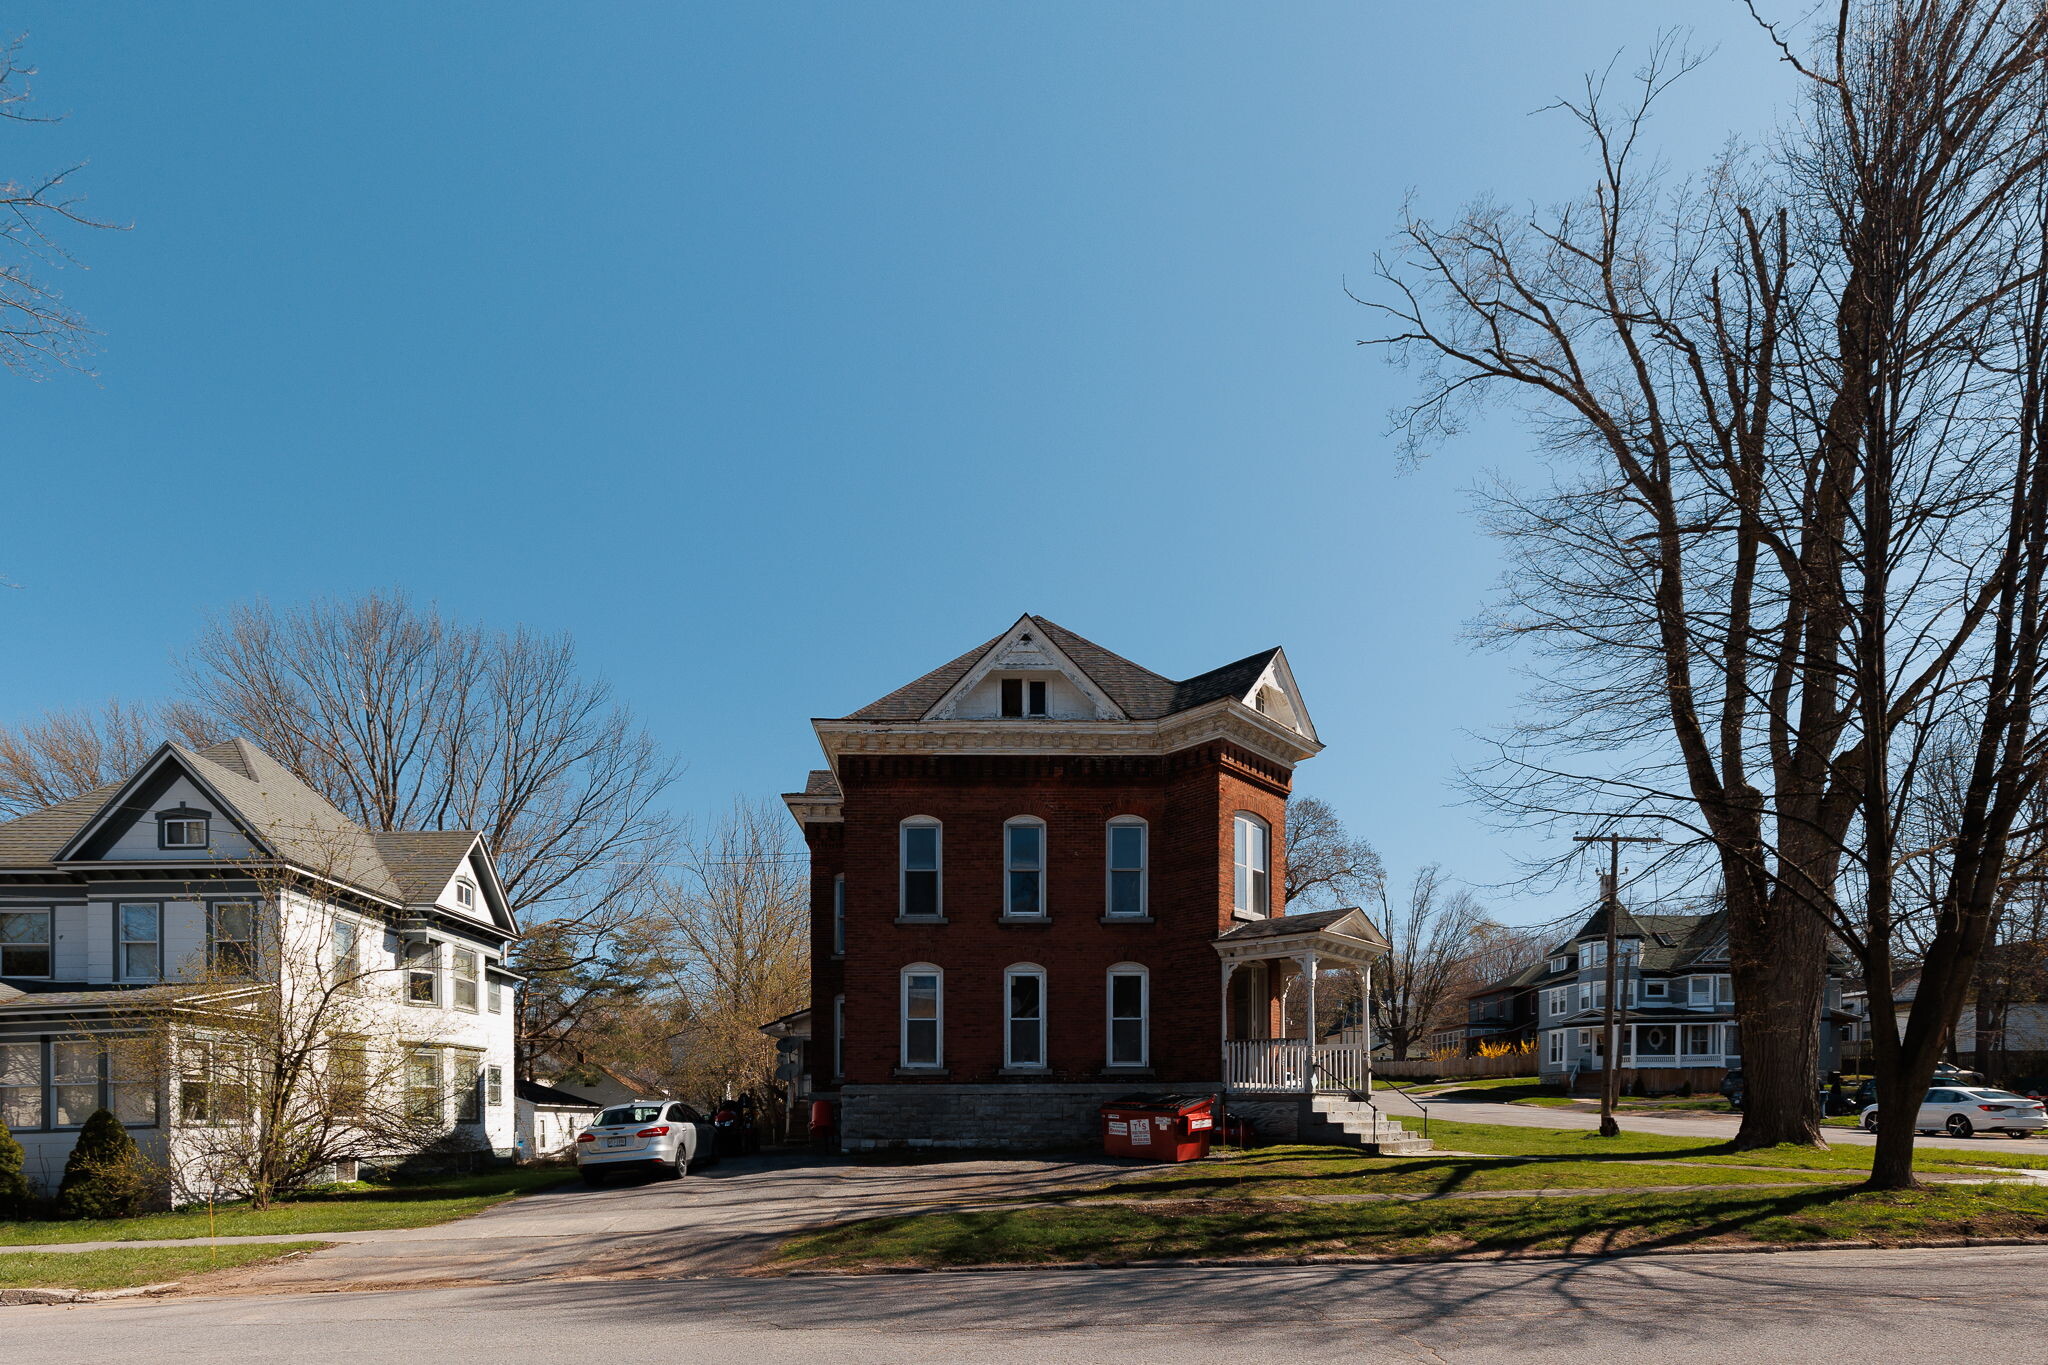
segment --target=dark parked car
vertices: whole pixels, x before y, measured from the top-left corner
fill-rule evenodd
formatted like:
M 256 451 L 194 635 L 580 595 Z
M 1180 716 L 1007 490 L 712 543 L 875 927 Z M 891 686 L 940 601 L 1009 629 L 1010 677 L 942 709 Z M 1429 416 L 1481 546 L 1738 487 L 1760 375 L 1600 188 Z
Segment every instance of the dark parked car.
M 1743 1071 L 1739 1068 L 1732 1068 L 1725 1073 L 1719 1088 L 1721 1093 L 1730 1103 L 1733 1108 L 1739 1111 L 1743 1108 Z

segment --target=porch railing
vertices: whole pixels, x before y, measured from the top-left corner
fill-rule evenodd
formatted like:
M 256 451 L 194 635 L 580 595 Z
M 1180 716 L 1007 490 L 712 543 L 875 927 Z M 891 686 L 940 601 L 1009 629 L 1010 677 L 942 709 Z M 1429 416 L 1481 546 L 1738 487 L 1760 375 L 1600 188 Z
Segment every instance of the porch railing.
M 1362 1092 L 1367 1088 L 1369 1069 L 1366 1049 L 1362 1043 L 1311 1045 L 1307 1039 L 1269 1039 L 1261 1040 L 1228 1040 L 1223 1044 L 1225 1081 L 1230 1090 L 1305 1093 L 1320 1091 Z

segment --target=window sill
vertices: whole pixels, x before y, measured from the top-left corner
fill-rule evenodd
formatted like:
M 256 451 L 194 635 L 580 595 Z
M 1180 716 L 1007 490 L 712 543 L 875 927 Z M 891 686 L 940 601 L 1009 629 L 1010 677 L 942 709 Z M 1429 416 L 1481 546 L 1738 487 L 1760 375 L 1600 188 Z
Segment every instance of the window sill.
M 920 1066 L 904 1067 L 895 1067 L 892 1073 L 895 1077 L 908 1078 L 930 1078 L 943 1079 L 950 1077 L 950 1070 L 943 1066 Z
M 1251 911 L 1233 909 L 1232 914 L 1233 919 L 1241 921 L 1253 922 L 1267 919 L 1271 917 Z
M 943 925 L 949 922 L 944 916 L 906 916 L 898 915 L 894 922 L 898 925 Z
M 1150 924 L 1155 922 L 1153 917 L 1149 914 L 1139 915 L 1112 915 L 1106 914 L 1101 916 L 1099 922 L 1107 925 L 1130 924 Z

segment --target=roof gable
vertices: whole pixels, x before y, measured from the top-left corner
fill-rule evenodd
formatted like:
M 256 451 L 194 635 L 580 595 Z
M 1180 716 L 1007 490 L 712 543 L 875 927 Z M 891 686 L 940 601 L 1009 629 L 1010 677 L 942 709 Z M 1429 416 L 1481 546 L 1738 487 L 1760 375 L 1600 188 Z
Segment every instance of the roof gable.
M 1065 678 L 1092 709 L 1094 720 L 1123 720 L 1129 718 L 1097 681 L 1053 637 L 1038 618 L 1027 614 L 982 652 L 918 719 L 939 720 L 955 717 L 990 675 L 999 672 L 1055 672 Z

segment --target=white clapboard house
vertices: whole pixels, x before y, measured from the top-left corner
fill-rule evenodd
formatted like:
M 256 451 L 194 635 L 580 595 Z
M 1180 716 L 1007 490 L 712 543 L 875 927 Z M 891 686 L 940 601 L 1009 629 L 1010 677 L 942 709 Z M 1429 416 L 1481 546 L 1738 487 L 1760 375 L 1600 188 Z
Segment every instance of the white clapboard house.
M 53 1191 L 83 1122 L 96 1108 L 111 1108 L 147 1151 L 176 1163 L 199 1129 L 234 1124 L 209 1069 L 209 1025 L 258 998 L 289 999 L 295 972 L 331 972 L 353 979 L 369 1044 L 396 1053 L 409 1109 L 451 1145 L 510 1157 L 517 1149 L 512 1085 L 515 978 L 503 964 L 515 927 L 483 837 L 472 831 L 373 832 L 361 827 L 252 743 L 236 739 L 197 751 L 167 743 L 129 777 L 0 825 L 0 1117 L 24 1148 L 30 1182 Z M 158 1051 L 122 1044 L 145 1016 L 169 1039 Z

